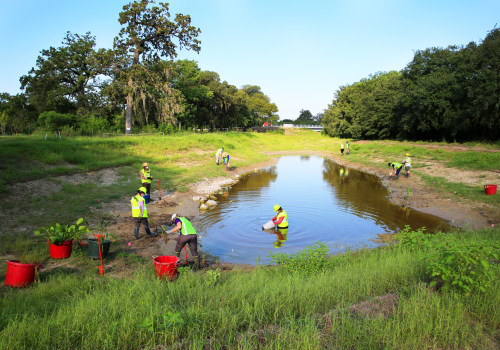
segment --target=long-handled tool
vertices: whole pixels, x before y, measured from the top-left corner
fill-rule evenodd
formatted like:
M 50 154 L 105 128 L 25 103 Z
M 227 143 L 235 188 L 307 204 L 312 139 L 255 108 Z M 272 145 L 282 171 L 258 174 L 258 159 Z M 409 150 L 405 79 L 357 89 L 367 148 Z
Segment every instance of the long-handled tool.
M 99 267 L 99 274 L 103 275 L 104 274 L 103 267 L 103 262 L 102 257 L 101 246 L 100 241 L 101 237 L 104 237 L 104 235 L 96 234 L 93 235 L 97 237 L 98 237 L 99 253 L 101 265 Z
M 159 200 L 161 200 L 161 192 L 160 181 L 158 181 L 159 196 Z
M 185 258 L 186 262 L 185 260 L 185 265 L 189 264 L 188 263 L 187 251 L 186 246 L 184 246 L 186 260 Z

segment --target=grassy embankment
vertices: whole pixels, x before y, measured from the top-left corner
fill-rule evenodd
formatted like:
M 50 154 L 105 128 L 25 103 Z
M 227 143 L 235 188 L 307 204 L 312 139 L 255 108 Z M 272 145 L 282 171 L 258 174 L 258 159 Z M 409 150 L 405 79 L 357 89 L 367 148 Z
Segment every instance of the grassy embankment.
M 219 274 L 215 271 L 192 273 L 186 272 L 173 284 L 154 279 L 151 262 L 124 255 L 116 256 L 130 265 L 133 276 L 125 280 L 98 276 L 95 265 L 78 252 L 64 263 L 67 267 L 40 273 L 40 283 L 21 291 L 1 287 L 0 348 L 96 348 L 153 348 L 159 344 L 167 348 L 201 348 L 204 344 L 216 348 L 314 348 L 489 348 L 499 340 L 500 313 L 500 286 L 497 269 L 495 283 L 484 293 L 473 293 L 469 296 L 445 291 L 434 292 L 427 287 L 428 276 L 422 257 L 424 250 L 394 246 L 348 254 L 336 264 L 315 273 L 291 274 L 283 268 L 258 267 L 251 271 L 235 269 L 231 272 Z M 203 177 L 224 174 L 223 170 L 212 167 L 214 150 L 221 144 L 230 153 L 235 166 L 245 166 L 266 160 L 266 151 L 320 151 L 337 149 L 332 140 L 312 133 L 300 133 L 292 136 L 232 134 L 184 135 L 169 137 L 86 139 L 50 141 L 17 138 L 0 140 L 1 178 L 7 188 L 18 180 L 41 179 L 63 173 L 72 173 L 120 165 L 118 182 L 109 186 L 90 184 L 66 184 L 46 197 L 26 195 L 29 204 L 19 203 L 29 213 L 14 224 L 34 227 L 57 221 L 71 221 L 81 216 L 92 218 L 88 206 L 99 207 L 97 200 L 112 201 L 129 194 L 137 187 L 135 175 L 143 160 L 152 163 L 155 177 L 171 190 Z M 371 316 L 350 312 L 348 306 L 395 291 L 399 297 L 394 309 L 383 316 Z M 4 239 L 2 254 L 24 255 L 25 260 L 47 257 L 46 246 L 35 249 L 31 235 L 14 240 Z M 499 246 L 498 229 L 461 233 L 462 240 Z M 385 158 L 398 157 L 407 150 L 406 145 L 377 147 Z M 370 156 L 370 144 L 364 144 L 351 157 Z M 62 201 L 60 206 L 46 206 L 47 201 Z M 8 213 L 9 205 L 4 202 L 1 209 Z M 4 265 L 0 271 L 1 278 L 6 274 Z M 371 308 L 376 309 L 381 302 L 374 302 Z M 467 168 L 467 162 L 456 166 Z

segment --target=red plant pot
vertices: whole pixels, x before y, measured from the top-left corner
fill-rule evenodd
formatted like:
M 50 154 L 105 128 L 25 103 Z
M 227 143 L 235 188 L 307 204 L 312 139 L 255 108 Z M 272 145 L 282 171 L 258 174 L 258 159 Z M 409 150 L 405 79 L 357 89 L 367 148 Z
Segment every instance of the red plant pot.
M 50 250 L 50 254 L 51 258 L 56 259 L 61 259 L 68 258 L 71 256 L 72 250 L 73 240 L 70 240 L 66 241 L 61 244 L 53 244 L 48 241 Z
M 9 260 L 5 262 L 8 264 L 5 280 L 5 286 L 15 287 L 18 288 L 27 286 L 34 282 L 36 274 L 37 269 L 42 265 L 38 264 L 32 264 L 22 263 L 18 260 Z

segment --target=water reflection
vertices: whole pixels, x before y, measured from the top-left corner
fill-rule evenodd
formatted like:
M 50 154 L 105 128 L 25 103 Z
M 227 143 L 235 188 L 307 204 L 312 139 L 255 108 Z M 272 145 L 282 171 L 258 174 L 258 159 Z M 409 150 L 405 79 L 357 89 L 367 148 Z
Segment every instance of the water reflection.
M 223 189 L 218 196 L 219 206 L 203 215 L 196 225 L 198 231 L 202 236 L 202 247 L 226 261 L 232 261 L 244 263 L 268 262 L 267 253 L 278 248 L 281 252 L 292 252 L 310 245 L 317 241 L 327 242 L 333 252 L 343 250 L 348 246 L 352 248 L 375 245 L 369 241 L 380 233 L 391 232 L 409 225 L 414 228 L 425 226 L 432 229 L 446 223 L 435 217 L 413 211 L 407 211 L 390 203 L 387 198 L 387 191 L 375 176 L 342 166 L 317 156 L 285 156 L 280 158 L 277 165 L 256 172 L 244 177 L 231 188 Z M 282 206 L 288 212 L 289 228 L 285 232 L 261 230 L 262 225 L 276 215 L 272 209 L 275 204 Z

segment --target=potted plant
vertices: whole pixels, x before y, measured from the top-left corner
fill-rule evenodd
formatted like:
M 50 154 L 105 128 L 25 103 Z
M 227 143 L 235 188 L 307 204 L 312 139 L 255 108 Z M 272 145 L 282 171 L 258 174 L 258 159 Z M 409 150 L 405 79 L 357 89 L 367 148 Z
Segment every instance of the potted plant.
M 106 230 L 112 221 L 106 218 L 102 218 L 100 222 L 97 226 L 95 230 L 97 234 L 103 236 L 100 241 L 102 258 L 105 258 L 109 253 L 110 246 L 113 241 L 109 239 L 110 233 Z M 88 246 L 87 250 L 88 252 L 88 256 L 94 259 L 100 259 L 99 250 L 99 241 L 97 237 L 87 238 Z
M 42 228 L 34 232 L 36 236 L 39 236 L 47 240 L 49 244 L 51 258 L 58 259 L 67 258 L 71 256 L 73 240 L 81 237 L 81 236 L 89 231 L 87 227 L 82 225 L 83 218 L 79 218 L 74 225 L 61 225 L 58 223 L 47 228 Z

